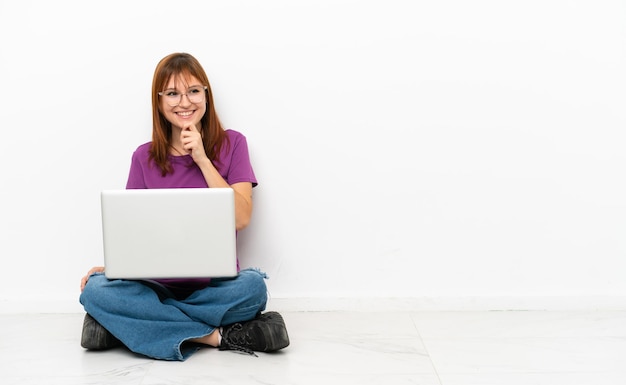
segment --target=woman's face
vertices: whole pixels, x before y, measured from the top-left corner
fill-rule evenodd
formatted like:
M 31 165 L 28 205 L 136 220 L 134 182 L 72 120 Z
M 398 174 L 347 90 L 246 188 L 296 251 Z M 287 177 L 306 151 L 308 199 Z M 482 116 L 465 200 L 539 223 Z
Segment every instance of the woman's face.
M 168 81 L 166 89 L 160 93 L 160 103 L 161 110 L 165 118 L 176 128 L 188 127 L 191 122 L 200 131 L 199 123 L 206 112 L 207 104 L 205 86 L 196 78 L 192 76 L 184 77 L 180 76 L 172 76 Z

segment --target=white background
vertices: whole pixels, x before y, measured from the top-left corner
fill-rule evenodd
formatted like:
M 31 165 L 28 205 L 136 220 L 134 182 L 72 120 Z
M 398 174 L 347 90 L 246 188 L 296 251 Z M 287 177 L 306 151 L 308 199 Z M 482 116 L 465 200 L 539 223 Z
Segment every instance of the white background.
M 618 0 L 456 1 L 241 0 L 237 1 L 10 1 L 0 0 L 0 96 L 2 191 L 0 202 L 0 305 L 3 311 L 78 310 L 79 280 L 91 266 L 102 264 L 99 191 L 125 186 L 132 151 L 151 137 L 150 93 L 153 70 L 162 57 L 177 50 L 191 53 L 201 61 L 211 80 L 216 106 L 225 126 L 246 134 L 259 184 L 255 191 L 256 209 L 251 226 L 240 234 L 242 266 L 258 266 L 270 274 L 268 284 L 272 298 L 409 298 L 433 304 L 445 298 L 472 301 L 504 297 L 497 307 L 532 306 L 533 297 L 593 304 L 592 297 L 619 306 L 626 297 L 626 150 L 626 3 Z

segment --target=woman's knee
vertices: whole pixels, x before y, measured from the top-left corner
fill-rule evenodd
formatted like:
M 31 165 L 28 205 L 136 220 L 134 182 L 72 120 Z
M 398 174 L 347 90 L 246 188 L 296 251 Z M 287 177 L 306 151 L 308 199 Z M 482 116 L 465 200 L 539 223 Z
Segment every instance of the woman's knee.
M 90 276 L 81 294 L 80 298 L 82 304 L 86 300 L 90 299 L 96 296 L 101 292 L 101 288 L 106 285 L 107 281 L 106 277 L 101 273 L 97 273 Z
M 267 291 L 267 287 L 265 283 L 265 279 L 267 279 L 267 275 L 264 273 L 256 269 L 247 269 L 239 272 L 238 280 L 241 280 L 241 285 L 246 287 L 246 291 L 253 293 L 261 293 L 265 294 Z
M 89 278 L 80 297 L 80 301 L 83 305 L 87 302 L 103 303 L 111 301 L 113 302 L 117 302 L 126 295 L 140 294 L 141 291 L 147 289 L 137 282 L 133 281 L 117 280 L 108 280 L 105 275 L 101 273 L 96 273 Z

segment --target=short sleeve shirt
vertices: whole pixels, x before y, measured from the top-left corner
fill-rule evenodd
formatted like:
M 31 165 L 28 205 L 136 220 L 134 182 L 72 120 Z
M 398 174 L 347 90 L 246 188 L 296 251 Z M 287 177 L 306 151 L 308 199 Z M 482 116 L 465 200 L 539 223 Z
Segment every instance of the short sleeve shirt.
M 170 155 L 169 158 L 174 172 L 163 176 L 159 167 L 149 159 L 149 152 L 152 142 L 148 142 L 139 146 L 132 155 L 131 165 L 126 187 L 127 189 L 158 188 L 207 188 L 208 186 L 200 169 L 195 163 L 190 155 L 176 156 Z M 217 161 L 214 164 L 217 170 L 229 185 L 241 182 L 251 182 L 253 187 L 258 184 L 250 161 L 248 148 L 246 139 L 244 135 L 234 130 L 225 130 L 229 140 L 223 145 Z

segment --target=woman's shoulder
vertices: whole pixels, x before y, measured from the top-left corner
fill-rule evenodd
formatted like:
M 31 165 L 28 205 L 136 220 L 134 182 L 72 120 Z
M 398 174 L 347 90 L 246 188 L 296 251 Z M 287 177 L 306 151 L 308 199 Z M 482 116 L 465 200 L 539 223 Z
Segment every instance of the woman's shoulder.
M 242 147 L 247 148 L 248 145 L 246 136 L 241 132 L 236 130 L 230 129 L 225 129 L 228 144 L 231 149 L 236 149 Z
M 149 154 L 151 147 L 152 142 L 147 142 L 138 146 L 133 153 L 133 158 L 146 159 L 149 157 Z
M 245 141 L 245 135 L 242 133 L 238 131 L 231 129 L 225 129 L 225 132 L 229 139 L 231 140 L 235 140 L 244 139 Z
M 140 145 L 136 148 L 135 153 L 148 153 L 150 150 L 152 142 L 147 142 Z

